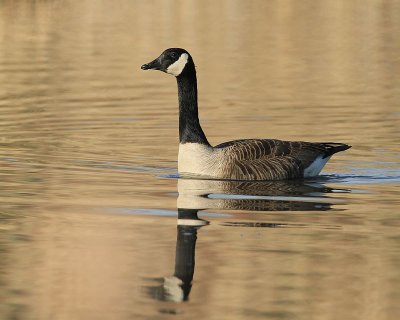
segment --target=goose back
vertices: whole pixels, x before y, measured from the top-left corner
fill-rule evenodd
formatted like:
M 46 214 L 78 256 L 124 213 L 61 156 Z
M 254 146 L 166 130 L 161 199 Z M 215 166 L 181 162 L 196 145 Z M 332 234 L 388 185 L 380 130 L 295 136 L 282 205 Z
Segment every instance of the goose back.
M 299 178 L 304 177 L 307 169 L 311 167 L 316 160 L 322 164 L 320 168 L 317 166 L 310 175 L 312 176 L 317 175 L 328 160 L 331 155 L 335 153 L 349 148 L 348 145 L 335 143 L 315 143 L 299 141 L 284 141 L 272 139 L 247 139 L 227 142 L 216 146 L 214 150 L 221 150 L 226 160 L 223 163 L 223 176 L 239 180 L 277 180 Z

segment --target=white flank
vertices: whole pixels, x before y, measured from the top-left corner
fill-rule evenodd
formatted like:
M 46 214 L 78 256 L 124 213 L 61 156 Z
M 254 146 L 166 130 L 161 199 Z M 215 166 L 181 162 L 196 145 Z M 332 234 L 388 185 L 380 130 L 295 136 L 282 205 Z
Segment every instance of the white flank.
M 179 145 L 178 166 L 178 170 L 180 174 L 186 174 L 198 176 L 214 176 L 214 167 L 216 163 L 215 153 L 212 147 L 197 143 L 185 143 Z
M 317 176 L 328 161 L 330 158 L 331 157 L 322 158 L 324 157 L 320 156 L 313 161 L 311 165 L 304 170 L 304 177 L 312 177 Z
M 167 73 L 171 74 L 175 76 L 179 76 L 183 70 L 188 60 L 188 54 L 184 53 L 183 52 L 177 61 L 170 65 L 167 69 Z

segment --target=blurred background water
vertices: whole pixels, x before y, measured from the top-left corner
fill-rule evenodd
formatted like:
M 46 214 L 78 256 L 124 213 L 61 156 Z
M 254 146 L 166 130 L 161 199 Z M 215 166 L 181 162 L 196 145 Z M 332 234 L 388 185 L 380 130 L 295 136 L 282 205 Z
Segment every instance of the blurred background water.
M 93 1 L 0 1 L 0 319 L 367 319 L 398 319 L 400 315 L 400 227 L 399 198 L 400 176 L 400 2 L 387 0 L 343 1 L 332 0 L 316 1 Z M 141 72 L 140 65 L 154 59 L 167 47 L 182 47 L 190 51 L 197 65 L 201 122 L 212 145 L 239 138 L 275 138 L 291 140 L 332 141 L 352 144 L 353 148 L 332 158 L 320 178 L 309 181 L 245 183 L 177 179 L 178 115 L 175 79 L 158 72 Z M 177 225 L 178 210 L 187 223 Z

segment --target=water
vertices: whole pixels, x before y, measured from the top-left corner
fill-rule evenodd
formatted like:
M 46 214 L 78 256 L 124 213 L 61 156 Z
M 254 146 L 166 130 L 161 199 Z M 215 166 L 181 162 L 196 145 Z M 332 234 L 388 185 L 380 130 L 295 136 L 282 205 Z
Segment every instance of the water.
M 0 6 L 0 319 L 398 319 L 400 315 L 400 235 L 399 205 L 400 165 L 399 148 L 400 108 L 400 6 L 398 1 L 251 1 L 123 1 L 1 1 Z M 244 183 L 177 179 L 177 103 L 175 79 L 162 73 L 140 71 L 140 65 L 158 56 L 163 49 L 173 46 L 185 47 L 193 54 L 198 72 L 201 121 L 211 143 L 216 144 L 232 139 L 262 137 L 296 140 L 344 142 L 354 147 L 333 157 L 319 178 L 304 182 Z

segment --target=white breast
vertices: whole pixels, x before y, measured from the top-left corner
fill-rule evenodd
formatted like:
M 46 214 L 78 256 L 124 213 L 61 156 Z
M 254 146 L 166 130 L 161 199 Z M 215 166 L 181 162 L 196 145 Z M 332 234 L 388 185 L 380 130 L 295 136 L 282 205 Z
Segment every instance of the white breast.
M 324 158 L 321 156 L 319 156 L 312 162 L 310 166 L 307 167 L 304 171 L 304 177 L 312 177 L 317 176 L 328 161 L 331 158 L 329 157 Z
M 185 175 L 198 175 L 212 177 L 216 175 L 218 160 L 216 156 L 218 151 L 216 151 L 211 147 L 203 144 L 195 143 L 185 143 L 179 145 L 178 166 L 178 170 L 180 174 Z

